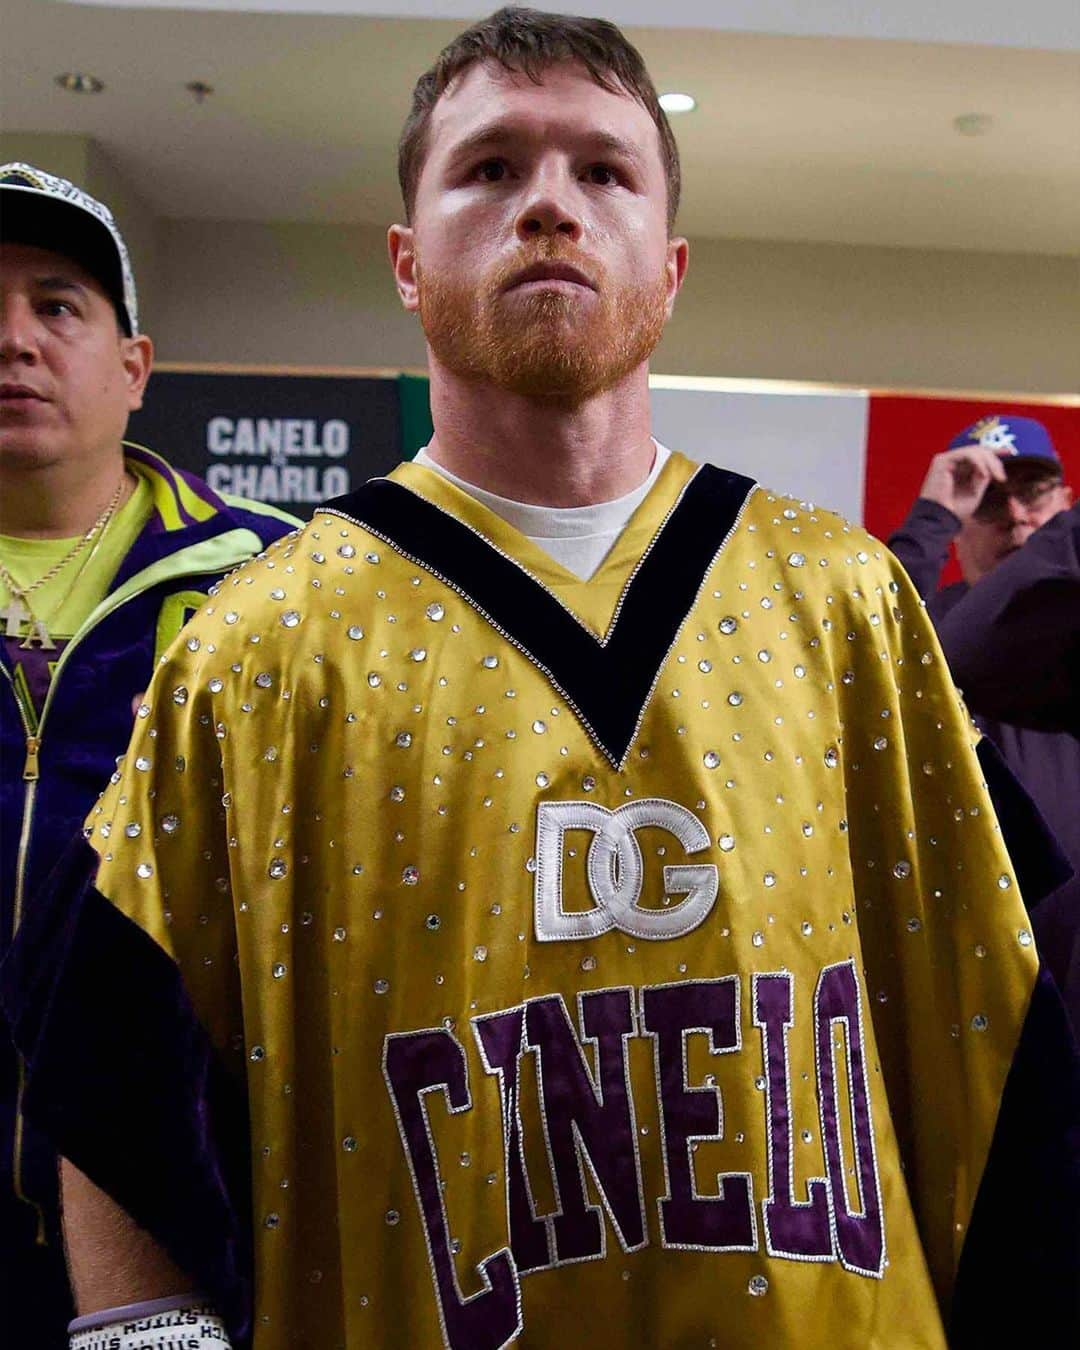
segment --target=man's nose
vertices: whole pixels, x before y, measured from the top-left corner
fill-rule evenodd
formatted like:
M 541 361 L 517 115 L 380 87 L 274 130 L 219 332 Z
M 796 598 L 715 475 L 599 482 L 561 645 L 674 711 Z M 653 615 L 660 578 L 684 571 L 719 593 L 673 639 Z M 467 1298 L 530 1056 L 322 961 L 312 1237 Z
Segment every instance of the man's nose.
M 32 363 L 38 356 L 37 320 L 32 305 L 21 296 L 7 294 L 0 301 L 0 358 L 7 362 L 23 361 Z
M 567 170 L 556 167 L 546 167 L 536 173 L 529 183 L 526 198 L 516 220 L 516 231 L 520 239 L 559 236 L 575 242 L 581 240 L 582 224 L 579 210 L 575 202 L 576 182 Z

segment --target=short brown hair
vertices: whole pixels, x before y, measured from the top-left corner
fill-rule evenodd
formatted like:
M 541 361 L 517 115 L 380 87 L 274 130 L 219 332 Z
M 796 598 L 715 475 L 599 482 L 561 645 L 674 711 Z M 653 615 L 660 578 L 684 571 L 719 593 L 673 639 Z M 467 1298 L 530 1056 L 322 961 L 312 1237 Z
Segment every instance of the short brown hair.
M 433 66 L 419 78 L 414 89 L 411 109 L 399 139 L 398 173 L 407 219 L 412 216 L 419 178 L 427 153 L 427 131 L 434 105 L 455 78 L 475 63 L 492 62 L 540 84 L 545 70 L 564 63 L 579 63 L 599 86 L 613 93 L 626 93 L 637 100 L 651 116 L 657 128 L 667 183 L 667 214 L 669 231 L 674 226 L 681 188 L 679 154 L 668 120 L 659 104 L 656 89 L 639 53 L 615 25 L 605 20 L 560 15 L 527 8 L 504 7 L 459 35 L 443 50 Z

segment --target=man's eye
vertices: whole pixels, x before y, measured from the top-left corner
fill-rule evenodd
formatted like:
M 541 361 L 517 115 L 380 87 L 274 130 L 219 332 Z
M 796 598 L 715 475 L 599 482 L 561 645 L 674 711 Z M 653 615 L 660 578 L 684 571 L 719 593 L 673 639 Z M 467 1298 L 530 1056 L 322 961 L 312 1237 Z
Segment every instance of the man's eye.
M 59 299 L 50 299 L 42 302 L 40 306 L 41 311 L 50 317 L 66 316 L 75 314 L 75 310 L 70 302 Z
M 590 182 L 602 186 L 609 186 L 617 184 L 618 178 L 615 172 L 610 166 L 603 164 L 596 164 L 589 167 L 587 171 L 587 176 Z
M 484 181 L 493 182 L 501 181 L 506 176 L 506 166 L 503 160 L 497 159 L 491 159 L 483 162 L 475 169 L 476 176 Z

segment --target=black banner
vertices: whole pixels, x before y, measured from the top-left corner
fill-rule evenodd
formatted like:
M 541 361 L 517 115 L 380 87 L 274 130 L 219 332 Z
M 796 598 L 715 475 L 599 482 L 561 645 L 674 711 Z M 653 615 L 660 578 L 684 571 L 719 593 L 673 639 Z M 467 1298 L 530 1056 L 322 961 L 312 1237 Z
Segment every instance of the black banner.
M 270 502 L 306 519 L 319 503 L 352 490 L 368 478 L 388 472 L 402 457 L 398 380 L 394 378 L 278 374 L 156 371 L 152 376 L 143 408 L 132 415 L 126 437 L 156 451 L 176 466 L 198 473 L 216 491 Z

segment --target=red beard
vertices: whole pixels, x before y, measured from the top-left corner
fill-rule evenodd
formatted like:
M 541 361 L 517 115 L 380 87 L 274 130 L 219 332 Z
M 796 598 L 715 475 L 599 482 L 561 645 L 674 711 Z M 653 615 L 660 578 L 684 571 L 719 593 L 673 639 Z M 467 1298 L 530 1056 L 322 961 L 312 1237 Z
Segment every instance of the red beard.
M 666 277 L 663 273 L 650 283 L 613 289 L 599 265 L 581 259 L 557 240 L 525 249 L 478 290 L 445 275 L 428 275 L 417 261 L 421 323 L 432 351 L 444 366 L 463 379 L 490 384 L 531 399 L 576 406 L 612 387 L 648 359 L 659 341 L 666 322 Z M 582 295 L 543 290 L 517 295 L 504 289 L 523 268 L 538 262 L 564 262 L 582 271 L 596 287 L 596 292 Z

